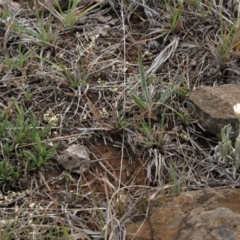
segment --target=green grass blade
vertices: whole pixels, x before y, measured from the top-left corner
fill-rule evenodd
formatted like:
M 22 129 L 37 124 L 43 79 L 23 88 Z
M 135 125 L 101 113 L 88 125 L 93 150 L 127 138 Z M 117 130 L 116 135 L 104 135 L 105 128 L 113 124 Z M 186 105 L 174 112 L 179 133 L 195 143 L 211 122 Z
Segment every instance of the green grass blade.
M 140 76 L 141 84 L 143 92 L 144 98 L 144 99 L 149 107 L 151 104 L 151 98 L 148 92 L 147 85 L 146 77 L 142 62 L 140 54 L 138 54 L 138 61 Z
M 131 94 L 131 97 L 137 105 L 141 110 L 146 111 L 147 109 L 147 105 L 144 101 L 139 98 L 134 94 Z

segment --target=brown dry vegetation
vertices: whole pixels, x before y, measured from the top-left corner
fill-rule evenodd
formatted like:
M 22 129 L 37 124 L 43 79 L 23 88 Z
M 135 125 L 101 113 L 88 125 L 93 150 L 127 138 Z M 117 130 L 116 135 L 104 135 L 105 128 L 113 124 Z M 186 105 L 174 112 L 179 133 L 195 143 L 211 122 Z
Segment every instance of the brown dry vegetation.
M 26 119 L 30 110 L 34 113 L 42 129 L 47 123 L 43 116 L 50 109 L 53 116 L 58 116 L 58 120 L 46 137 L 51 142 L 60 144 L 54 155 L 39 169 L 28 172 L 23 168 L 18 179 L 1 183 L 0 209 L 0 239 L 125 239 L 125 223 L 132 220 L 133 216 L 146 214 L 149 200 L 156 195 L 208 187 L 231 186 L 238 184 L 238 172 L 233 176 L 232 169 L 225 163 L 219 163 L 214 151 L 217 141 L 213 136 L 207 136 L 187 109 L 187 95 L 199 85 L 218 85 L 238 82 L 240 73 L 239 62 L 239 1 L 218 1 L 214 0 L 158 1 L 151 0 L 121 1 L 110 0 L 100 3 L 92 1 L 84 7 L 80 2 L 75 8 L 63 11 L 57 11 L 49 5 L 41 6 L 45 11 L 30 10 L 25 7 L 13 12 L 7 0 L 2 6 L 0 24 L 0 108 L 2 116 L 7 116 L 9 121 L 15 123 L 17 115 L 16 104 L 23 107 Z M 89 149 L 92 163 L 90 170 L 79 175 L 67 172 L 56 162 L 56 155 L 73 143 L 85 144 Z M 6 160 L 15 167 L 21 167 L 27 159 L 26 155 L 19 157 L 19 149 L 30 150 L 31 144 L 15 144 L 11 154 L 5 154 L 1 148 L 0 161 Z M 142 85 L 140 73 L 138 55 L 140 56 L 146 76 L 147 87 Z M 1 144 L 14 141 L 2 135 Z M 142 108 L 139 99 L 146 103 Z

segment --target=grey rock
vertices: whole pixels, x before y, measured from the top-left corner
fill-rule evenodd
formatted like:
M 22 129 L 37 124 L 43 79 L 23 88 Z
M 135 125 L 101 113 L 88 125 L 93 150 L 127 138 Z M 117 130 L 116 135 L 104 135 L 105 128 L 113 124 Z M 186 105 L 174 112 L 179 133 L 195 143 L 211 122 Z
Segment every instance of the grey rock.
M 228 84 L 220 86 L 216 87 L 206 86 L 201 86 L 195 89 L 189 96 L 188 111 L 199 120 L 199 122 L 204 129 L 216 135 L 220 134 L 221 130 L 225 125 L 230 124 L 233 130 L 230 137 L 235 137 L 238 135 L 239 127 L 238 121 L 234 115 L 233 110 L 233 106 L 238 103 L 240 103 L 240 84 Z
M 76 197 L 77 196 L 74 196 L 71 192 L 67 191 L 60 191 L 59 193 L 58 191 L 57 197 L 57 201 L 60 202 L 69 203 L 73 203 Z
M 57 161 L 67 170 L 80 174 L 87 170 L 89 170 L 90 166 L 90 160 L 89 151 L 87 147 L 82 145 L 76 144 L 74 144 L 70 146 L 59 155 L 57 157 Z

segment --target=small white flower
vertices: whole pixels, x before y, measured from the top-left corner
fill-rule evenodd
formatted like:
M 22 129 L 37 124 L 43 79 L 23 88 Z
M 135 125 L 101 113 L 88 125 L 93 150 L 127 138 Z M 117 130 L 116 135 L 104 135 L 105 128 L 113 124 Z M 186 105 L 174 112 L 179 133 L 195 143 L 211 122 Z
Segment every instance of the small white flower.
M 240 103 L 238 103 L 233 106 L 234 114 L 239 121 L 240 121 Z

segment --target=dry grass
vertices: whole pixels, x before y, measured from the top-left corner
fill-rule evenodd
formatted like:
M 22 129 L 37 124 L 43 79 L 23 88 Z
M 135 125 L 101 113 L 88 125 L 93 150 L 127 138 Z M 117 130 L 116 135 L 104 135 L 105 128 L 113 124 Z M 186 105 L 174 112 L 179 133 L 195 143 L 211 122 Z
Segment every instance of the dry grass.
M 194 0 L 182 1 L 123 1 L 110 0 L 101 3 L 97 2 L 84 7 L 80 5 L 62 13 L 48 6 L 49 12 L 41 12 L 25 9 L 13 12 L 7 2 L 1 7 L 0 34 L 1 39 L 0 62 L 0 104 L 1 110 L 13 122 L 17 114 L 11 104 L 13 99 L 28 113 L 30 108 L 45 127 L 44 115 L 50 108 L 52 114 L 59 117 L 57 123 L 53 125 L 49 139 L 59 143 L 64 140 L 65 144 L 78 143 L 86 145 L 96 151 L 91 153 L 93 164 L 90 171 L 80 176 L 64 172 L 53 157 L 40 171 L 29 174 L 24 171 L 18 182 L 2 184 L 1 189 L 3 194 L 0 198 L 0 239 L 126 239 L 125 223 L 131 220 L 133 216 L 141 215 L 142 207 L 147 212 L 149 200 L 156 195 L 187 190 L 226 185 L 232 186 L 237 184 L 239 176 L 228 164 L 219 162 L 214 150 L 217 144 L 216 139 L 205 136 L 196 120 L 191 118 L 186 107 L 188 93 L 200 85 L 218 85 L 238 82 L 239 76 L 239 5 L 238 1 L 228 1 L 224 4 L 214 0 L 200 1 Z M 120 153 L 117 173 L 105 159 L 110 157 L 101 153 L 100 148 L 105 145 L 117 146 Z M 138 162 L 138 167 L 129 173 L 129 180 L 124 179 L 125 159 L 130 163 Z M 21 164 L 21 159 L 13 152 L 7 159 L 17 165 Z M 139 69 L 138 54 L 144 67 Z M 140 183 L 135 179 L 144 172 Z M 64 149 L 60 146 L 56 154 Z M 0 160 L 6 157 L 2 152 Z M 15 149 L 28 146 L 23 144 Z M 4 135 L 0 140 L 7 141 Z

